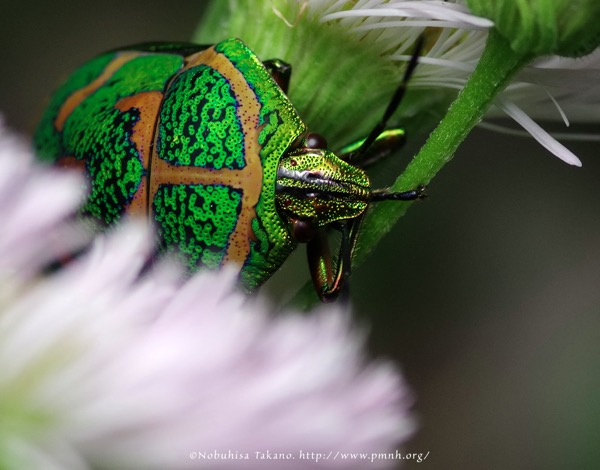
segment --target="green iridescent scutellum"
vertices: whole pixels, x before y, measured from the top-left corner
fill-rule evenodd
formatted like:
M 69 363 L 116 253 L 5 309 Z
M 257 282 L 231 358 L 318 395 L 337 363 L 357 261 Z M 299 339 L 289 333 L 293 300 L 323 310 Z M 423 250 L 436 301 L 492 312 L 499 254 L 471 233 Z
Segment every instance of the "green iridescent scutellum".
M 184 264 L 201 265 L 214 270 L 220 266 L 226 253 L 229 236 L 234 229 L 240 212 L 242 191 L 222 185 L 162 185 L 158 190 L 153 202 L 155 219 L 161 231 L 161 239 L 165 252 L 174 253 Z M 193 220 L 202 223 L 188 223 Z
M 157 149 L 166 161 L 175 162 L 179 165 L 188 165 L 218 169 L 225 167 L 239 169 L 245 166 L 242 128 L 235 115 L 236 98 L 231 91 L 229 83 L 219 73 L 205 66 L 182 72 L 170 85 L 161 109 L 159 133 L 157 141 Z

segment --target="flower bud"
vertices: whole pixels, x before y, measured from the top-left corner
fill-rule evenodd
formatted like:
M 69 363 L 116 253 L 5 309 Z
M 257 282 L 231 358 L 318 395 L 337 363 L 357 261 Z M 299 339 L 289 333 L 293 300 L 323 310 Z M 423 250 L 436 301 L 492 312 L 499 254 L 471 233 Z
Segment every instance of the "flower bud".
M 590 53 L 600 45 L 600 1 L 594 0 L 467 0 L 467 4 L 473 13 L 494 20 L 496 30 L 509 41 L 512 49 L 519 53 L 537 56 L 546 55 L 556 55 L 572 57 L 579 57 Z

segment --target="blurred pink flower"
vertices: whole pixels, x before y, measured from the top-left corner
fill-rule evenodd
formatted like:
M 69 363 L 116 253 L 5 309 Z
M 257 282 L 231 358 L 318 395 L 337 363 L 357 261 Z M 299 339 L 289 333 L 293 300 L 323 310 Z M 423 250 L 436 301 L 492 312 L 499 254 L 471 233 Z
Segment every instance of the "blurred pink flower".
M 235 290 L 233 272 L 202 273 L 184 282 L 173 265 L 161 261 L 148 272 L 140 273 L 153 249 L 152 235 L 146 227 L 131 222 L 108 235 L 96 237 L 87 254 L 57 273 L 40 278 L 39 271 L 50 260 L 79 247 L 86 239 L 85 231 L 66 220 L 80 202 L 81 182 L 75 177 L 36 167 L 25 144 L 0 129 L 0 207 L 3 219 L 0 241 L 0 462 L 2 468 L 238 468 L 263 468 L 271 462 L 275 468 L 313 468 L 318 464 L 298 452 L 392 452 L 410 436 L 414 427 L 409 411 L 412 400 L 400 375 L 389 362 L 367 363 L 364 351 L 364 334 L 351 327 L 348 312 L 340 306 L 323 308 L 305 317 L 291 311 L 272 316 L 265 299 L 248 298 Z M 330 460 L 324 463 L 333 468 L 396 467 L 398 460 Z M 288 452 L 295 459 L 282 462 L 257 459 L 256 452 Z M 230 458 L 215 459 L 216 452 Z M 214 458 L 203 461 L 202 452 Z

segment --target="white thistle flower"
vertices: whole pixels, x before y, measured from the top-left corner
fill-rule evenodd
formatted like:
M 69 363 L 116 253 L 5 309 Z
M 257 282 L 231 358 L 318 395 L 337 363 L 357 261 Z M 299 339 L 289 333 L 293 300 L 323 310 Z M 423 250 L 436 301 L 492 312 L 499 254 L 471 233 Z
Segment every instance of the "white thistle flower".
M 429 51 L 420 58 L 420 64 L 411 80 L 411 88 L 436 89 L 442 88 L 461 90 L 473 70 L 484 47 L 487 35 L 486 29 L 494 25 L 490 20 L 471 15 L 463 0 L 451 0 L 442 2 L 429 0 L 367 0 L 361 1 L 337 0 L 310 0 L 308 4 L 312 14 L 320 16 L 320 21 L 326 24 L 336 22 L 355 36 L 379 46 L 380 52 L 395 61 L 409 61 L 410 55 L 405 52 L 428 27 L 428 38 L 437 38 Z M 580 59 L 569 59 L 553 57 L 537 61 L 521 72 L 495 102 L 497 109 L 492 108 L 487 116 L 498 116 L 498 109 L 510 116 L 545 147 L 559 158 L 572 165 L 581 166 L 579 159 L 531 119 L 562 120 L 568 125 L 569 119 L 582 122 L 597 122 L 600 118 L 600 54 L 597 50 L 588 56 Z M 583 138 L 600 139 L 600 135 L 574 135 Z
M 173 267 L 161 265 L 143 275 L 139 274 L 153 248 L 152 237 L 146 228 L 131 224 L 106 237 L 98 237 L 87 254 L 57 273 L 41 278 L 33 276 L 51 259 L 80 246 L 81 236 L 71 241 L 72 230 L 63 220 L 76 209 L 80 184 L 78 178 L 36 168 L 26 147 L 0 130 L 0 203 L 5 223 L 0 235 L 0 465 L 4 468 L 229 468 L 264 468 L 267 462 L 257 459 L 256 452 L 290 452 L 295 458 L 285 468 L 313 468 L 314 460 L 300 458 L 299 452 L 390 452 L 413 432 L 413 422 L 408 415 L 411 399 L 400 376 L 389 363 L 365 364 L 362 349 L 364 336 L 350 327 L 348 313 L 338 306 L 305 317 L 287 312 L 276 318 L 267 314 L 268 307 L 259 299 L 248 299 L 234 290 L 234 275 L 230 272 L 201 274 L 184 283 Z M 366 464 L 355 460 L 330 461 L 332 467 L 345 468 Z M 378 464 L 390 467 L 398 462 L 388 459 Z M 201 451 L 213 458 L 202 461 Z

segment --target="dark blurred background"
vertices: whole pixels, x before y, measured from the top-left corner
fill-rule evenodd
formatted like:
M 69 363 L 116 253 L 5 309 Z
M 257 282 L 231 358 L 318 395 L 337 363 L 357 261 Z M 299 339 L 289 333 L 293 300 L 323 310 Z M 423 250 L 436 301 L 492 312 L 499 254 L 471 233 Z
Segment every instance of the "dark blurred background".
M 416 396 L 415 408 L 420 420 L 420 432 L 404 449 L 411 452 L 431 452 L 425 463 L 409 463 L 404 468 L 461 469 L 591 469 L 600 468 L 600 168 L 599 143 L 566 143 L 583 160 L 583 168 L 573 168 L 557 160 L 532 139 L 505 136 L 478 128 L 428 189 L 429 199 L 416 205 L 353 276 L 352 291 L 356 318 L 371 327 L 370 345 L 375 354 L 395 357 Z M 52 90 L 79 64 L 103 50 L 146 40 L 189 40 L 205 6 L 203 1 L 146 2 L 4 2 L 0 19 L 0 110 L 11 128 L 30 134 Z M 301 249 L 268 286 L 271 292 L 292 291 L 308 275 Z M 576 127 L 579 131 L 600 132 L 599 124 Z

